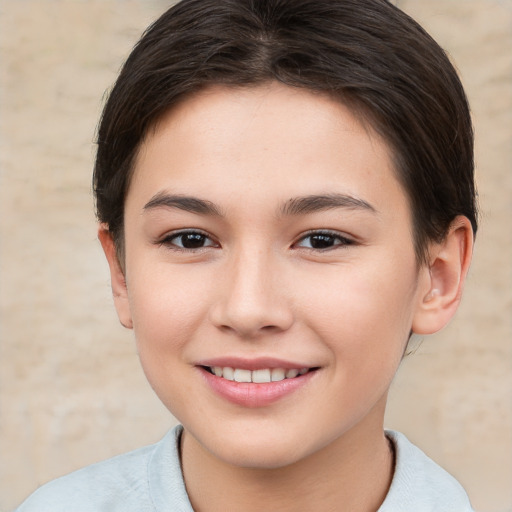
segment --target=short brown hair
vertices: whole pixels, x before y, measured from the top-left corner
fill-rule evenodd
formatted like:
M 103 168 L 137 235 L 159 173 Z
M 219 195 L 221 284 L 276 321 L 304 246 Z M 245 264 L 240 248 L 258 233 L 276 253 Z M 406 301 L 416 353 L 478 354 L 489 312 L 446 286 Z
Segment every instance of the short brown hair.
M 94 187 L 98 219 L 108 225 L 118 248 L 123 245 L 123 226 L 124 204 L 137 151 L 148 130 L 161 116 L 185 97 L 210 85 L 248 86 L 276 80 L 290 86 L 328 93 L 347 105 L 369 123 L 392 148 L 397 175 L 409 198 L 413 215 L 415 247 L 418 260 L 425 261 L 428 242 L 442 240 L 456 215 L 465 215 L 477 231 L 477 214 L 473 156 L 473 132 L 467 99 L 457 74 L 444 51 L 415 21 L 386 0 L 182 0 L 162 15 L 144 34 L 125 63 L 105 106 L 98 131 L 98 147 L 94 175 Z

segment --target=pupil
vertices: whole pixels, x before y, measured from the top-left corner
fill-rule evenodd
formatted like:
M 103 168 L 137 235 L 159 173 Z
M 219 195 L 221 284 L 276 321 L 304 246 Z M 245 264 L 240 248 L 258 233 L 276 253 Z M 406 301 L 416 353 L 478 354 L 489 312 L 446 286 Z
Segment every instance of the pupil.
M 329 235 L 314 235 L 311 239 L 311 246 L 316 249 L 321 249 L 325 248 L 332 247 L 333 243 L 333 237 Z
M 182 241 L 183 247 L 188 249 L 201 248 L 204 244 L 205 236 L 201 234 L 195 233 L 190 233 L 182 236 Z

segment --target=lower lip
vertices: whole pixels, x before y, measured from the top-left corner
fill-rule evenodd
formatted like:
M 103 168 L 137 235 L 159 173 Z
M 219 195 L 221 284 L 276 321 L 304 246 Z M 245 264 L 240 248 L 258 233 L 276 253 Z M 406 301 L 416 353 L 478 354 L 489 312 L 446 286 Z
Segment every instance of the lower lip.
M 290 395 L 309 382 L 317 370 L 311 371 L 303 375 L 293 378 L 274 382 L 264 383 L 241 383 L 225 379 L 212 374 L 200 366 L 199 369 L 207 383 L 214 392 L 234 404 L 251 408 L 263 407 L 276 402 Z

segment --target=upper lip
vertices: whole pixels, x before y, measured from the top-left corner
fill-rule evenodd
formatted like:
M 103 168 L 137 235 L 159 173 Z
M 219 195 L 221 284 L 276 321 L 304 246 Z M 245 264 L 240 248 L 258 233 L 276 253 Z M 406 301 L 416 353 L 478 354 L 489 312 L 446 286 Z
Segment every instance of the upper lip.
M 293 369 L 312 368 L 312 365 L 299 362 L 288 361 L 276 358 L 270 357 L 245 358 L 237 357 L 218 357 L 209 359 L 202 360 L 196 363 L 197 366 L 214 367 L 229 367 L 239 369 L 251 370 L 280 368 L 287 369 Z

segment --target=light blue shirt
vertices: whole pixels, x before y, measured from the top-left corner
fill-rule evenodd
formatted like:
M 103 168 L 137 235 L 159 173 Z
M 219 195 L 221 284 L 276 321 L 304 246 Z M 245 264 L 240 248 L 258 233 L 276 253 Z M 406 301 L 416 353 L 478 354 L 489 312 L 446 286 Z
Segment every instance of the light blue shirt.
M 179 457 L 179 442 L 182 426 L 173 429 L 158 443 L 87 467 L 55 480 L 43 486 L 32 494 L 15 512 L 193 512 L 184 484 Z M 395 473 L 387 497 L 377 512 L 473 512 L 468 498 L 464 490 L 456 480 L 398 432 L 388 431 L 387 436 L 394 442 L 396 457 Z

